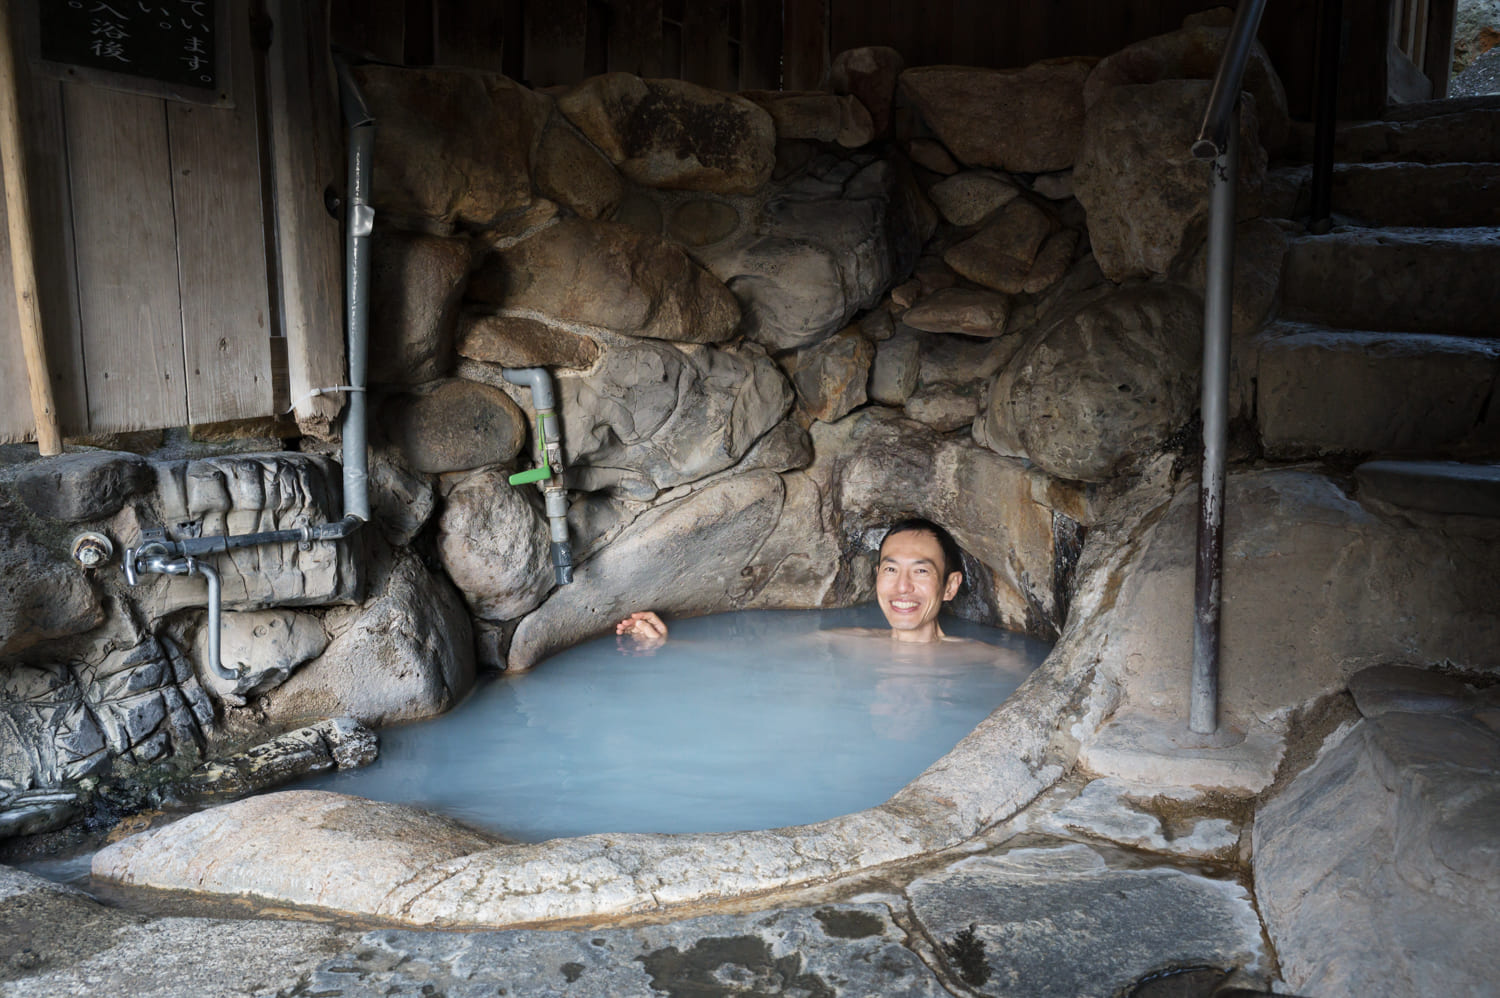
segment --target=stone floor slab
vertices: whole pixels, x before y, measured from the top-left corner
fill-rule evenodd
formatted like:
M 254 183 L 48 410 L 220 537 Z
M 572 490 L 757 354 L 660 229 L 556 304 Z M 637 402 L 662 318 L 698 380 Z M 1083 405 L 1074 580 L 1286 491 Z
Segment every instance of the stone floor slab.
M 1113 869 L 1089 846 L 1074 844 L 1052 848 L 1017 849 L 1000 857 L 975 857 L 958 862 L 941 873 L 912 882 L 908 892 L 916 918 L 932 937 L 942 942 L 953 959 L 955 950 L 970 952 L 968 983 L 983 994 L 1006 998 L 1108 998 L 1149 974 L 1175 967 L 1208 966 L 1237 970 L 1246 985 L 1264 986 L 1266 973 L 1259 921 L 1245 888 L 1231 881 L 1215 880 L 1174 869 Z M 974 944 L 983 943 L 984 981 L 975 976 Z

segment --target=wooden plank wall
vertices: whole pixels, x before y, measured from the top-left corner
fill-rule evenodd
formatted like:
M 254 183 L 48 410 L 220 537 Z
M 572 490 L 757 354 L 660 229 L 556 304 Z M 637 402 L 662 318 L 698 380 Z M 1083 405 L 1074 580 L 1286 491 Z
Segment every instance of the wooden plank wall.
M 276 407 L 272 356 L 286 356 L 279 302 L 273 302 L 268 226 L 276 217 L 263 200 L 262 137 L 267 130 L 260 97 L 265 74 L 251 34 L 251 5 L 229 3 L 220 26 L 231 39 L 228 90 L 232 108 L 189 103 L 73 81 L 58 82 L 33 60 L 36 0 L 22 0 L 17 15 L 28 26 L 20 46 L 21 85 L 42 313 L 50 372 L 65 437 L 74 439 L 130 430 L 173 427 L 271 415 Z M 19 338 L 7 258 L 0 307 L 0 442 L 33 437 L 22 366 L 12 362 Z M 337 309 L 319 318 L 313 335 L 303 326 L 298 350 L 331 338 L 337 364 L 323 364 L 314 379 L 320 384 L 341 383 L 342 329 Z M 301 245 L 299 217 L 282 226 L 283 243 Z M 337 275 L 339 245 L 317 246 Z M 322 176 L 312 195 L 321 203 L 321 191 L 338 173 Z M 327 20 L 323 0 L 313 0 L 319 21 Z M 342 294 L 336 280 L 330 289 L 335 303 Z
M 1063 55 L 1103 56 L 1137 40 L 1176 29 L 1187 14 L 1223 5 L 1223 0 L 853 0 L 369 0 L 331 0 L 334 41 L 348 49 L 390 62 L 498 71 L 536 88 L 569 84 L 598 73 L 618 71 L 649 77 L 681 78 L 722 89 L 816 89 L 825 85 L 832 54 L 863 45 L 887 45 L 901 52 L 908 66 L 950 64 L 1005 68 Z M 1305 117 L 1311 102 L 1314 0 L 1281 0 L 1267 9 L 1260 36 L 1282 73 L 1293 113 Z M 1346 7 L 1385 4 L 1391 0 L 1346 0 Z

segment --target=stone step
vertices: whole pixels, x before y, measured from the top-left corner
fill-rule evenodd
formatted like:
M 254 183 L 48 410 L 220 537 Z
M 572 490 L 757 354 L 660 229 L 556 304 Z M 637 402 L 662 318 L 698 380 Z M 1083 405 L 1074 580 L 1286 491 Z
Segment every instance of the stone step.
M 1447 514 L 1493 517 L 1500 518 L 1500 463 L 1464 463 L 1448 461 L 1411 461 L 1382 460 L 1363 463 L 1354 471 L 1360 499 L 1373 499 L 1405 508 Z
M 1269 458 L 1299 458 L 1329 454 L 1364 454 L 1430 457 L 1486 457 L 1500 455 L 1500 401 L 1494 398 L 1500 378 L 1500 342 L 1442 335 L 1341 330 L 1290 322 L 1272 323 L 1256 340 L 1257 360 L 1256 412 L 1262 447 Z
M 1445 112 L 1442 106 L 1435 107 L 1432 113 L 1416 116 L 1408 120 L 1383 120 L 1347 123 L 1340 126 L 1335 136 L 1335 161 L 1345 163 L 1394 162 L 1439 163 L 1500 161 L 1500 108 L 1488 103 L 1454 103 L 1458 109 Z M 1313 160 L 1313 125 L 1298 122 L 1281 153 L 1281 157 L 1302 164 Z
M 1483 337 L 1500 337 L 1500 229 L 1488 226 L 1461 229 L 1395 228 L 1371 229 L 1341 228 L 1324 235 L 1299 236 L 1291 241 L 1284 265 L 1281 316 L 1345 329 L 1424 332 Z
M 1370 164 L 1336 164 L 1332 179 L 1331 202 L 1335 222 L 1340 225 L 1421 227 L 1426 226 L 1459 227 L 1500 226 L 1500 163 L 1374 163 Z M 1312 166 L 1279 167 L 1268 180 L 1271 205 L 1267 211 L 1284 218 L 1305 219 L 1310 211 Z

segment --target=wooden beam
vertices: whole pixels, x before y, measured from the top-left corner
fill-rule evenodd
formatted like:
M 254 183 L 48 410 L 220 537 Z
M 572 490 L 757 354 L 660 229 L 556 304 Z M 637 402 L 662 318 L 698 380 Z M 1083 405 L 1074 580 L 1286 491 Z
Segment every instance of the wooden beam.
M 32 224 L 22 132 L 15 50 L 9 3 L 0 12 L 0 163 L 4 172 L 7 225 L 16 304 L 37 445 L 42 456 L 62 454 L 62 439 L 47 361 L 41 318 L 32 241 Z
M 266 58 L 271 141 L 272 183 L 275 192 L 277 259 L 290 397 L 296 402 L 295 415 L 304 433 L 327 436 L 342 403 L 339 395 L 308 396 L 313 389 L 344 384 L 344 355 L 342 232 L 339 222 L 328 215 L 322 195 L 329 186 L 342 191 L 346 172 L 329 51 L 326 0 L 268 0 L 267 7 L 276 27 Z

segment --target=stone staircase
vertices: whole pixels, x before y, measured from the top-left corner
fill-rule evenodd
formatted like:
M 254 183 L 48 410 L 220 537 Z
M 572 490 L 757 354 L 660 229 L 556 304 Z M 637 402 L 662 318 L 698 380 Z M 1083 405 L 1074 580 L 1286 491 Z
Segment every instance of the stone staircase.
M 1278 460 L 1326 457 L 1366 460 L 1355 473 L 1361 496 L 1431 512 L 1500 516 L 1500 104 L 1492 98 L 1404 106 L 1382 121 L 1344 125 L 1337 136 L 1331 232 L 1292 236 L 1285 259 L 1278 317 L 1256 339 L 1256 425 L 1265 456 Z M 1297 191 L 1295 216 L 1305 218 L 1311 168 L 1304 166 L 1276 170 L 1280 183 Z

